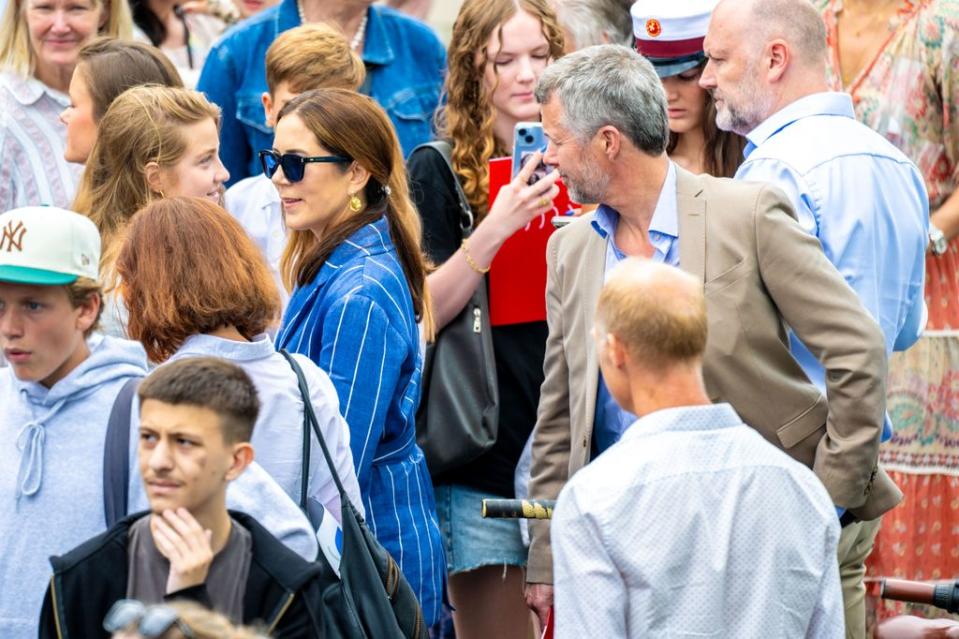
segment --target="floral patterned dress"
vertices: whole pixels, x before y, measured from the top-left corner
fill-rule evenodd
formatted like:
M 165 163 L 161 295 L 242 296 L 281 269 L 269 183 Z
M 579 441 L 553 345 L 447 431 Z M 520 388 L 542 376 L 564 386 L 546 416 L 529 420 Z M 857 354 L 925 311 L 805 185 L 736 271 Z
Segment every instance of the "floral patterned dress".
M 943 257 L 927 255 L 925 297 L 929 312 L 928 330 L 914 347 L 891 358 L 888 385 L 888 409 L 894 425 L 894 436 L 881 447 L 880 460 L 906 496 L 904 502 L 884 516 L 873 554 L 867 564 L 867 582 L 884 575 L 924 580 L 959 578 L 959 238 L 954 238 Z M 830 54 L 829 79 L 833 89 L 851 93 L 858 119 L 890 140 L 917 164 L 926 181 L 931 211 L 935 211 L 956 191 L 959 156 L 959 0 L 904 0 L 891 23 L 889 36 L 876 57 L 868 63 L 847 88 L 841 85 L 837 17 L 842 9 L 842 0 L 815 0 L 826 21 Z M 889 604 L 878 612 L 882 618 L 902 609 Z

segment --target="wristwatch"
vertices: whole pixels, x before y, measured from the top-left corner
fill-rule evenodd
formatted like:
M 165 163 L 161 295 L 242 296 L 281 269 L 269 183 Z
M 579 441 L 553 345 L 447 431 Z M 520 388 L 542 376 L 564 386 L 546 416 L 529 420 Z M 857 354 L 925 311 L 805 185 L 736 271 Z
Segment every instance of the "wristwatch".
M 942 230 L 930 223 L 928 232 L 930 249 L 933 255 L 940 256 L 944 254 L 949 246 Z

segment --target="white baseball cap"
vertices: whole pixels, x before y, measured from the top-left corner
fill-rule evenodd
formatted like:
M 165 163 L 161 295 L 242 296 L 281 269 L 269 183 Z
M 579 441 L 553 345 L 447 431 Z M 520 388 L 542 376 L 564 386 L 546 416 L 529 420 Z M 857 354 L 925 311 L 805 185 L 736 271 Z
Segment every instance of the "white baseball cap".
M 14 209 L 0 214 L 0 281 L 36 285 L 65 285 L 73 283 L 80 277 L 98 280 L 101 242 L 98 228 L 89 218 L 61 208 L 41 206 L 30 206 Z

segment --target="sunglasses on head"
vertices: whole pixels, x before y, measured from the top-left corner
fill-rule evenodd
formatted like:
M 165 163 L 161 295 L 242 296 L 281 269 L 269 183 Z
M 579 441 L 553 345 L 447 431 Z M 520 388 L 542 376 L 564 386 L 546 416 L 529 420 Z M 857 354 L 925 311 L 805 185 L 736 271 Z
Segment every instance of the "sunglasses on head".
M 303 180 L 306 163 L 347 163 L 353 161 L 348 157 L 336 155 L 322 156 L 302 156 L 288 153 L 283 155 L 271 150 L 260 150 L 259 156 L 265 175 L 271 179 L 279 168 L 283 169 L 284 175 L 289 182 L 297 182 Z
M 195 639 L 195 635 L 192 631 L 179 617 L 178 613 L 173 609 L 167 606 L 159 605 L 147 607 L 140 601 L 128 599 L 122 599 L 113 604 L 106 616 L 103 626 L 107 632 L 114 633 L 125 630 L 136 624 L 138 633 L 146 639 L 154 639 L 160 637 L 175 625 L 187 639 Z

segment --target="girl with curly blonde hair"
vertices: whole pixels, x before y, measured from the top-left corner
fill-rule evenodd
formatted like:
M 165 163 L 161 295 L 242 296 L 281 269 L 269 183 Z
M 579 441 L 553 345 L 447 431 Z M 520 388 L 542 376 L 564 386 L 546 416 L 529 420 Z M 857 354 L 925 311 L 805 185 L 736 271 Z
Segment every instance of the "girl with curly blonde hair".
M 423 222 L 423 248 L 438 268 L 427 278 L 432 294 L 435 327 L 439 331 L 463 310 L 506 238 L 552 207 L 558 175 L 555 171 L 531 185 L 527 181 L 538 162 L 535 156 L 511 183 L 503 187 L 489 207 L 489 159 L 511 153 L 514 127 L 519 122 L 539 120 L 539 106 L 533 94 L 537 80 L 548 64 L 563 54 L 563 34 L 547 0 L 465 0 L 455 23 L 449 49 L 445 105 L 436 116 L 440 133 L 450 145 L 453 168 L 473 211 L 473 229 L 467 240 L 463 235 L 456 191 L 439 152 L 423 146 L 408 159 L 412 195 Z M 478 505 L 483 497 L 514 497 L 513 477 L 522 449 L 535 423 L 547 333 L 545 322 L 492 327 L 499 397 L 498 439 L 490 449 L 461 467 L 434 475 L 438 512 L 445 545 L 456 637 L 528 637 L 530 618 L 523 596 L 525 551 L 517 521 L 481 519 Z

